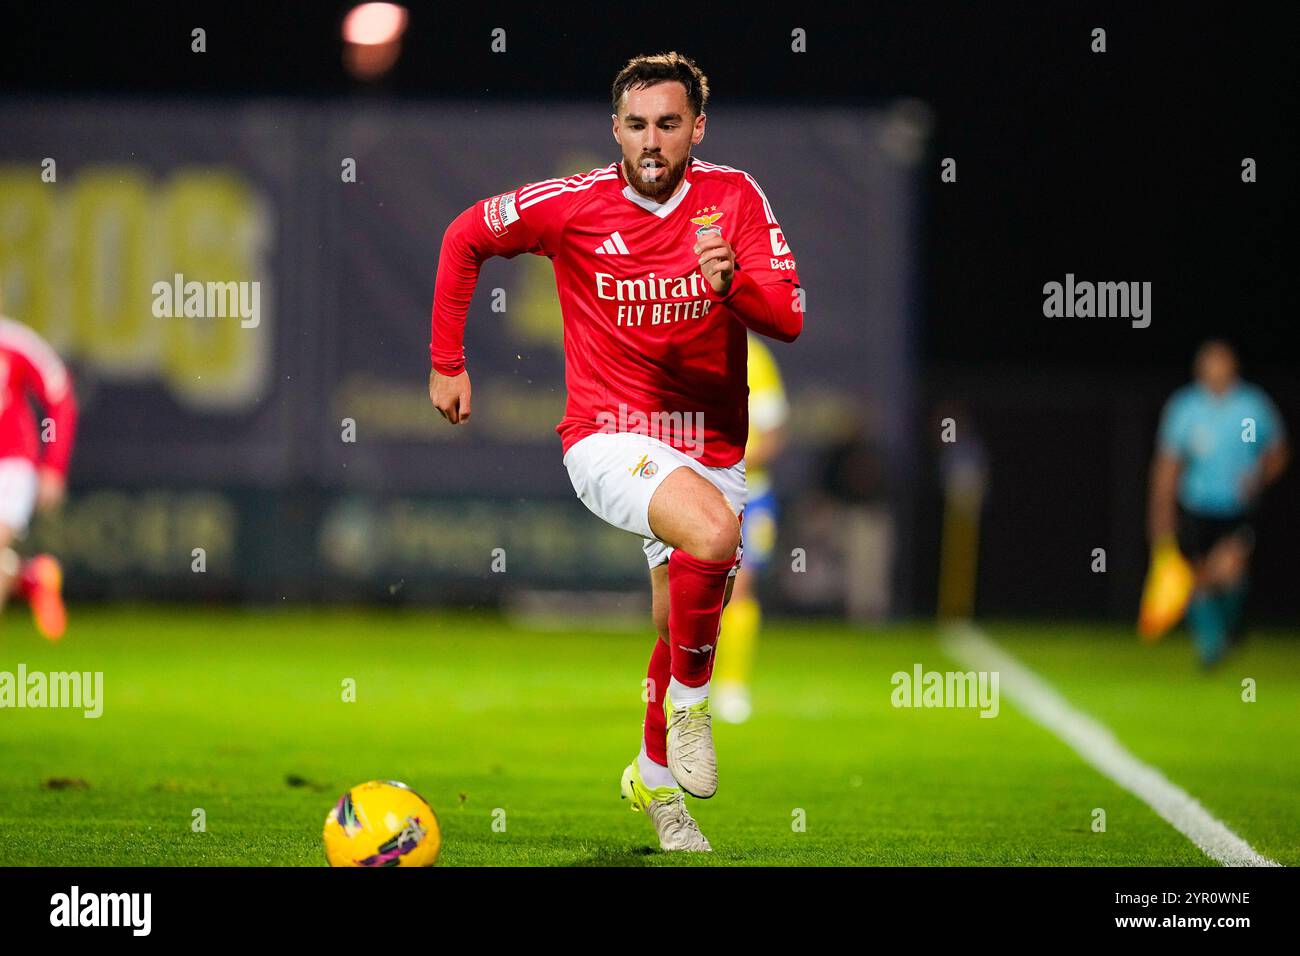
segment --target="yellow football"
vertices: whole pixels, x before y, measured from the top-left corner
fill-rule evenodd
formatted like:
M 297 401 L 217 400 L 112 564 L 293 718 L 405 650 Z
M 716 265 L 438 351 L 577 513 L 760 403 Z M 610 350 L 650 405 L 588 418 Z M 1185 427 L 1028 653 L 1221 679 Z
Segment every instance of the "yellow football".
M 352 788 L 343 795 L 326 817 L 323 836 L 327 860 L 331 866 L 388 867 L 392 866 L 417 867 L 434 865 L 441 849 L 441 834 L 437 817 L 429 804 L 407 785 L 394 781 L 369 781 Z

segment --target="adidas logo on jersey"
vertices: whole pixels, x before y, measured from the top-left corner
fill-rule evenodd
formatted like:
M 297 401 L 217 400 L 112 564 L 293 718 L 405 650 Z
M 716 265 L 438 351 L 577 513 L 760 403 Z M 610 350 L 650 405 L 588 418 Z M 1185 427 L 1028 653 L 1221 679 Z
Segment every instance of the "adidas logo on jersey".
M 615 231 L 599 246 L 594 250 L 596 254 L 608 254 L 613 255 L 630 253 L 619 233 Z

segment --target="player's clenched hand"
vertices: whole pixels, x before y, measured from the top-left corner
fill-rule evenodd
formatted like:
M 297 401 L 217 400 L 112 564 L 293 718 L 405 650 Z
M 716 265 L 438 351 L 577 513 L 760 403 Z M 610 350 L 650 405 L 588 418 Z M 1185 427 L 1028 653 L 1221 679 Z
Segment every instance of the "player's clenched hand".
M 724 295 L 728 292 L 734 275 L 735 263 L 735 254 L 729 242 L 719 234 L 707 234 L 696 243 L 692 250 L 699 255 L 700 270 L 717 294 Z
M 453 424 L 469 423 L 471 409 L 471 388 L 468 372 L 464 371 L 454 376 L 445 376 L 432 369 L 429 381 L 429 394 L 432 403 L 447 421 Z

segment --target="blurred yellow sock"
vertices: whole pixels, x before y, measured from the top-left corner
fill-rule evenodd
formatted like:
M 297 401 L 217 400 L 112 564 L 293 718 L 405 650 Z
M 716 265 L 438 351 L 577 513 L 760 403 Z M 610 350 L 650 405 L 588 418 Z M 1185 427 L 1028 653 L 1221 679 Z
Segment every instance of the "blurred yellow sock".
M 720 638 L 718 643 L 716 667 L 716 678 L 720 683 L 748 685 L 752 672 L 757 638 L 761 622 L 761 611 L 758 601 L 752 597 L 732 599 L 723 612 Z

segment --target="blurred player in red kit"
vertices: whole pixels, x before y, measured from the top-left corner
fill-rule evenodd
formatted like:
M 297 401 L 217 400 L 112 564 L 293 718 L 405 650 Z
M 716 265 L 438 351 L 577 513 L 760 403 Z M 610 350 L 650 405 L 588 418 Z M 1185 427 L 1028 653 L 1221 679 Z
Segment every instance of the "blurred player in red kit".
M 48 511 L 62 505 L 66 492 L 66 476 L 75 433 L 77 409 L 67 370 L 54 350 L 31 329 L 0 314 L 0 613 L 11 596 L 27 600 L 39 631 L 47 638 L 57 639 L 65 632 L 66 616 L 61 596 L 62 570 L 56 558 L 44 554 L 22 561 L 13 547 L 24 535 L 34 510 Z M 38 422 L 29 400 L 35 399 L 45 414 Z
M 472 393 L 463 350 L 464 323 L 482 263 L 492 256 L 545 255 L 553 262 L 564 324 L 567 404 L 559 426 L 564 462 L 577 495 L 600 519 L 642 537 L 651 575 L 653 618 L 658 635 L 645 684 L 648 699 L 640 753 L 622 774 L 622 795 L 653 821 L 662 849 L 699 851 L 711 848 L 685 806 L 685 794 L 711 798 L 719 784 L 708 698 L 720 618 L 741 561 L 740 524 L 747 497 L 743 454 L 748 432 L 746 329 L 788 343 L 802 332 L 804 303 L 793 256 L 764 192 L 747 172 L 694 159 L 690 151 L 705 135 L 708 80 L 690 59 L 676 53 L 634 57 L 619 73 L 612 86 L 612 132 L 622 159 L 582 175 L 536 182 L 475 203 L 447 227 L 440 254 L 432 318 L 430 398 L 451 424 L 468 423 Z

